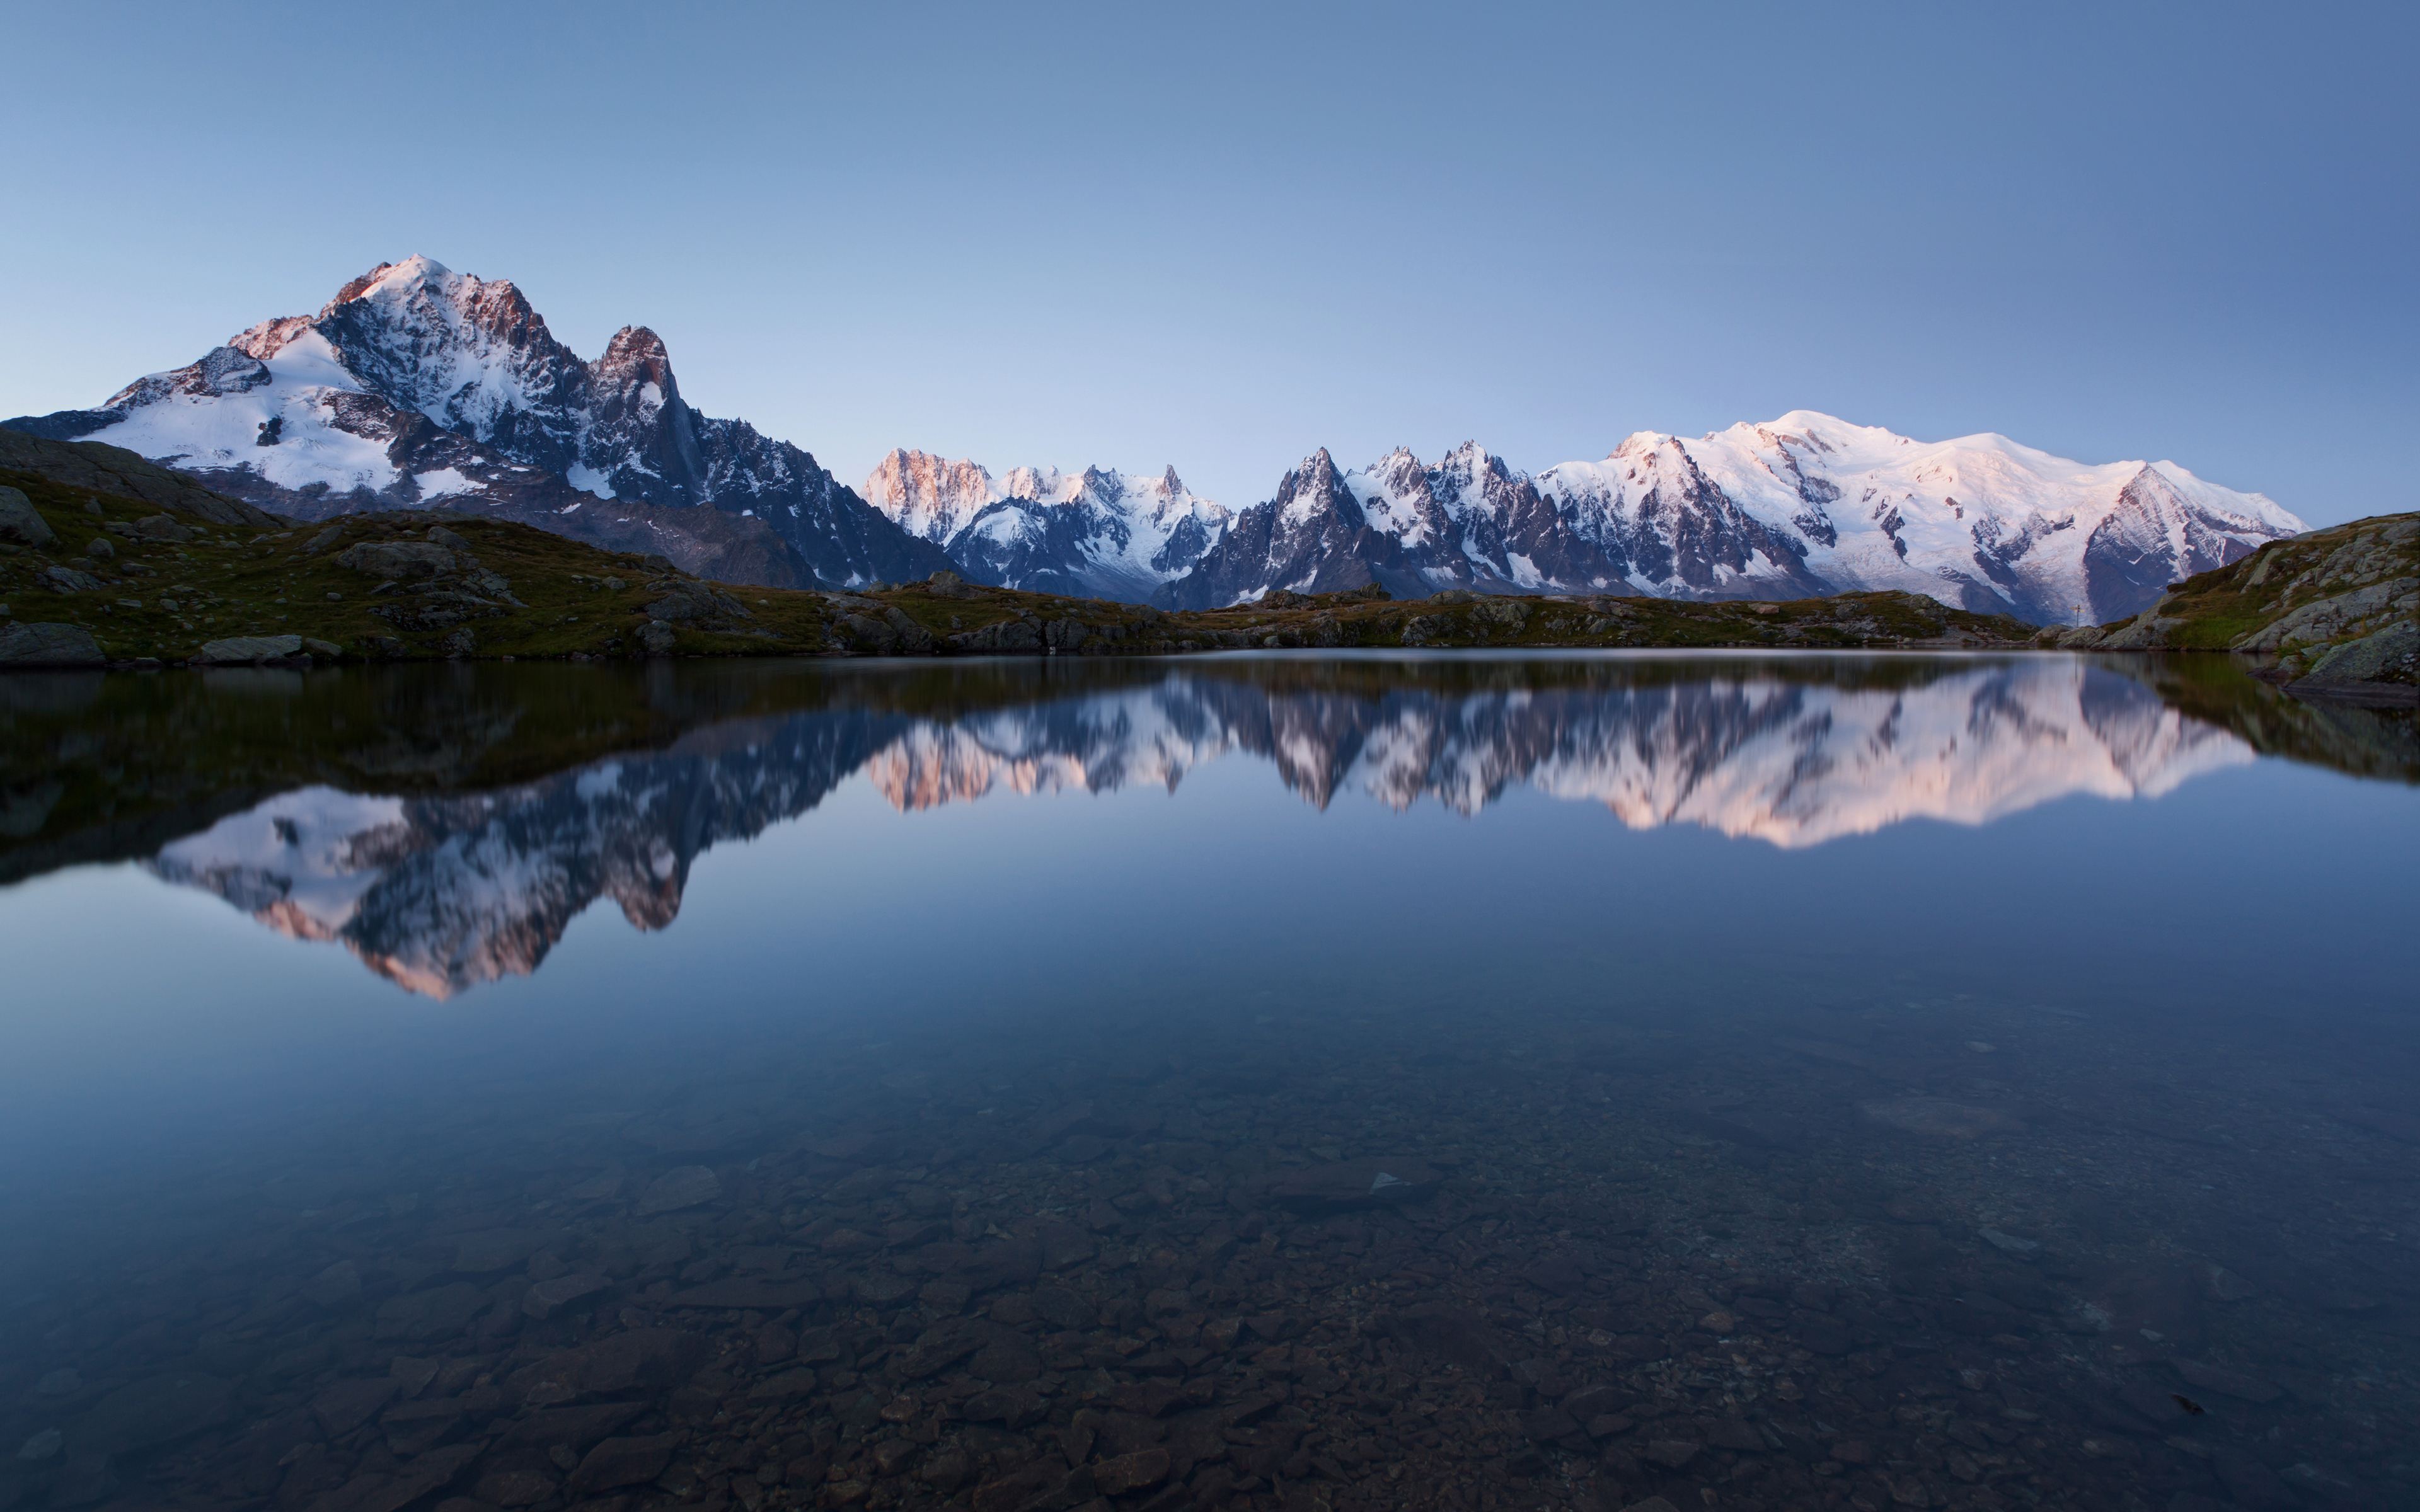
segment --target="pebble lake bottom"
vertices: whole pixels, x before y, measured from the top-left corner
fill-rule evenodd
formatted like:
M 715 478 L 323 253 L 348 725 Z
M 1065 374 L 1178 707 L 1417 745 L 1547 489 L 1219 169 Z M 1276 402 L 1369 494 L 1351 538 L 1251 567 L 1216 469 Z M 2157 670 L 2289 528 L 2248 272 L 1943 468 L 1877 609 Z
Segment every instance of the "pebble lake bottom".
M 1067 667 L 468 668 L 0 681 L 8 825 L 0 839 L 0 1509 L 978 1508 L 2216 1509 L 2420 1507 L 2419 752 L 2408 716 L 2317 711 L 2148 657 L 1237 657 Z

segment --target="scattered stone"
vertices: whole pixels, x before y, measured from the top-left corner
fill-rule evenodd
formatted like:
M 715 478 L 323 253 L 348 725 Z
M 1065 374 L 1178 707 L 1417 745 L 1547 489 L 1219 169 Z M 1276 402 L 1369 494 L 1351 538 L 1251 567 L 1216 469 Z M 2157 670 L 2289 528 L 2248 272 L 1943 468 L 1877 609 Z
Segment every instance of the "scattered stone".
M 38 1431 L 27 1439 L 21 1447 L 17 1457 L 21 1461 L 37 1462 L 51 1459 L 59 1454 L 64 1436 L 58 1427 L 51 1427 Z

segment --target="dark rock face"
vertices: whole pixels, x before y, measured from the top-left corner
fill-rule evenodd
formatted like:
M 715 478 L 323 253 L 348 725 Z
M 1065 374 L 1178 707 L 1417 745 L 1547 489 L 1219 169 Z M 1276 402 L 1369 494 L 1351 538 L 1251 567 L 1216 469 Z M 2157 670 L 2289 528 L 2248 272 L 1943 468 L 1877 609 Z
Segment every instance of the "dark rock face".
M 9 421 L 23 433 L 60 440 L 107 432 L 147 407 L 177 397 L 263 405 L 292 390 L 287 407 L 262 422 L 244 454 L 167 454 L 217 490 L 307 520 L 352 511 L 435 503 L 513 518 L 617 549 L 658 550 L 687 570 L 730 581 L 783 586 L 919 579 L 951 564 L 939 548 L 909 536 L 793 445 L 766 437 L 742 421 L 701 417 L 681 398 L 662 340 L 644 327 L 625 327 L 593 364 L 566 348 L 513 284 L 466 277 L 419 258 L 378 268 L 346 285 L 318 316 L 263 322 L 184 368 L 139 380 L 101 408 Z M 350 475 L 314 479 L 307 465 L 278 460 L 294 407 L 344 436 L 368 442 L 385 456 L 391 481 L 372 486 Z M 282 356 L 306 339 L 322 344 L 354 388 L 330 386 L 325 371 L 278 373 Z
M 1749 516 L 1683 454 L 1648 489 L 1633 517 L 1573 508 L 1474 443 L 1466 443 L 1432 468 L 1400 449 L 1361 473 L 1341 475 L 1324 448 L 1285 476 L 1274 500 L 1243 512 L 1192 572 L 1165 590 L 1155 601 L 1175 609 L 1212 609 L 1280 592 L 1326 594 L 1377 584 L 1398 597 L 1417 598 L 1453 589 L 1496 594 L 1623 589 L 1636 580 L 1658 583 L 1678 597 L 1800 597 L 1830 592 L 1828 584 L 1804 569 L 1805 545 Z
M 2120 492 L 2118 507 L 2087 538 L 2084 559 L 2089 600 L 2108 620 L 2130 616 L 2150 607 L 2172 583 L 2213 568 L 2226 566 L 2251 554 L 2253 548 L 2240 539 L 2213 531 L 2154 470 L 2147 468 Z
M 1309 594 L 1342 592 L 1378 583 L 1399 596 L 1421 596 L 1430 590 L 1419 575 L 1419 564 L 1394 537 L 1373 530 L 1324 447 L 1284 476 L 1273 500 L 1238 514 L 1222 541 L 1187 576 L 1161 592 L 1155 602 L 1174 609 L 1219 607 L 1278 589 Z

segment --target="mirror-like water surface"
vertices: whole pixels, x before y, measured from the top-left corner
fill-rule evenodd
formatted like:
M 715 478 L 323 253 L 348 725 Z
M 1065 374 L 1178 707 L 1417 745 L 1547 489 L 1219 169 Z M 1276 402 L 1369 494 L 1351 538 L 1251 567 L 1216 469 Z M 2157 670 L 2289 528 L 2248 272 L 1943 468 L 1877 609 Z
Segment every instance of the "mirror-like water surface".
M 0 1507 L 2226 1507 L 2410 1504 L 2420 1396 L 2420 1119 L 2412 1114 L 2420 752 L 2411 718 L 2291 704 L 2209 659 L 1444 656 L 946 666 L 497 667 L 0 681 L 0 943 L 8 964 L 0 1137 Z

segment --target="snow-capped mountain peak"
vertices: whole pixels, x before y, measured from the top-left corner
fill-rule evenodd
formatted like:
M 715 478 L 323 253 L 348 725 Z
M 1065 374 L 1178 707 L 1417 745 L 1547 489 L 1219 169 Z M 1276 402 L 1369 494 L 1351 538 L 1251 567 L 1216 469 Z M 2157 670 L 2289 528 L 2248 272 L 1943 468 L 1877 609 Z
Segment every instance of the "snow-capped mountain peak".
M 1239 516 L 1220 549 L 1162 596 L 1171 607 L 1204 608 L 1256 597 L 1271 589 L 1377 581 L 1403 595 L 1459 585 L 1488 592 L 1614 593 L 1701 598 L 1772 598 L 1886 588 L 1924 594 L 1958 607 L 2036 621 L 2114 620 L 2141 610 L 2171 581 L 2234 560 L 2303 524 L 2266 497 L 2216 487 L 2171 462 L 2076 463 L 1990 432 L 1931 443 L 1805 409 L 1691 439 L 1648 429 L 1629 434 L 1600 461 L 1561 463 L 1530 477 L 1468 440 L 1430 467 L 1402 447 L 1334 483 L 1324 451 L 1287 474 L 1269 501 Z
M 61 440 L 91 435 L 202 476 L 224 491 L 305 519 L 354 509 L 424 505 L 440 497 L 607 545 L 665 554 L 685 568 L 733 580 L 789 585 L 923 576 L 949 564 L 938 548 L 911 539 L 832 479 L 803 450 L 765 437 L 743 422 L 700 416 L 682 400 L 663 340 L 645 326 L 625 326 L 593 364 L 564 347 L 515 284 L 460 273 L 417 255 L 349 279 L 317 315 L 264 320 L 184 367 L 137 379 L 100 409 L 18 419 L 10 424 Z
M 1073 472 L 1052 467 L 1018 466 L 997 475 L 974 461 L 895 448 L 870 473 L 861 490 L 869 501 L 910 533 L 946 548 L 970 579 L 1006 586 L 1140 601 L 1190 569 L 1224 530 L 1228 511 L 1187 491 L 1171 464 L 1155 477 L 1094 465 Z

